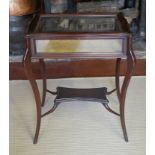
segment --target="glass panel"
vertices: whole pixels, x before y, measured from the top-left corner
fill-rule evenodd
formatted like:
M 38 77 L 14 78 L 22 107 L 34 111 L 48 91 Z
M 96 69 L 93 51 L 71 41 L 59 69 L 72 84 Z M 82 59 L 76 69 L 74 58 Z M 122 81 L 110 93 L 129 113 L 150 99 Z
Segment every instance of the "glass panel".
M 114 17 L 79 17 L 75 16 L 73 17 L 42 17 L 40 20 L 38 28 L 37 27 L 36 32 L 46 33 L 55 32 L 112 32 L 119 31 L 120 27 L 118 22 L 116 18 Z
M 108 54 L 112 53 L 117 54 L 121 54 L 122 52 L 122 44 L 123 40 L 121 39 L 105 39 L 103 40 L 36 40 L 36 47 L 37 53 L 66 53 L 83 52 L 87 52 L 100 53 L 100 52 L 104 53 L 108 53 Z

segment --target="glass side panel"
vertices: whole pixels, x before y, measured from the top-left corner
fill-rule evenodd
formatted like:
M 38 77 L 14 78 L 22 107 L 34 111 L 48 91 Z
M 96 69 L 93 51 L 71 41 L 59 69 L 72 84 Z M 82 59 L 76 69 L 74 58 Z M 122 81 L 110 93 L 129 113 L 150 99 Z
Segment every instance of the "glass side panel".
M 79 17 L 75 16 L 77 17 L 42 17 L 39 22 L 36 32 L 46 33 L 55 32 L 93 32 L 111 32 L 120 31 L 120 26 L 118 20 L 114 17 Z
M 123 40 L 121 39 L 106 39 L 102 40 L 101 39 L 97 40 L 36 40 L 36 49 L 37 53 L 55 53 L 59 54 L 60 53 L 64 53 L 87 52 L 99 53 L 101 52 L 107 54 L 122 54 L 122 48 Z

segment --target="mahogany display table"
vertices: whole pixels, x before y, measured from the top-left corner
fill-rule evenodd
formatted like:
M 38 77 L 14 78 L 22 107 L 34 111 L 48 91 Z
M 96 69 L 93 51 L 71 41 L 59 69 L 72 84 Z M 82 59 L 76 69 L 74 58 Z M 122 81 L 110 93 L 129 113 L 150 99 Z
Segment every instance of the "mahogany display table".
M 126 129 L 124 112 L 125 106 L 125 101 L 127 89 L 131 77 L 136 63 L 136 59 L 132 49 L 132 37 L 129 30 L 128 24 L 121 13 L 108 13 L 104 14 L 42 14 L 35 17 L 32 21 L 29 27 L 29 30 L 26 36 L 27 48 L 23 61 L 25 71 L 28 78 L 32 87 L 36 103 L 37 113 L 37 118 L 36 131 L 34 139 L 34 143 L 37 143 L 38 139 L 41 122 L 41 117 L 42 117 L 54 111 L 61 102 L 67 102 L 75 100 L 100 102 L 110 112 L 116 115 L 120 116 L 121 123 L 125 141 L 128 141 L 128 138 Z M 85 89 L 66 88 L 58 86 L 56 92 L 47 89 L 46 78 L 46 65 L 44 61 L 45 58 L 49 59 L 53 59 L 59 62 L 59 60 L 68 61 L 74 61 L 78 60 L 78 62 L 85 60 L 100 60 L 109 58 L 116 59 L 116 75 L 115 77 L 116 87 L 113 91 L 108 92 L 106 87 Z M 41 101 L 41 99 L 35 77 L 33 72 L 32 65 L 32 59 L 39 60 L 43 81 L 43 96 Z M 114 92 L 116 90 L 120 105 L 120 113 L 116 112 L 109 107 L 109 102 L 106 96 Z M 53 108 L 41 115 L 41 106 L 44 106 L 47 91 L 53 95 L 56 95 Z M 127 61 L 127 69 L 122 86 L 120 88 L 119 79 L 119 74 L 121 59 L 126 57 Z

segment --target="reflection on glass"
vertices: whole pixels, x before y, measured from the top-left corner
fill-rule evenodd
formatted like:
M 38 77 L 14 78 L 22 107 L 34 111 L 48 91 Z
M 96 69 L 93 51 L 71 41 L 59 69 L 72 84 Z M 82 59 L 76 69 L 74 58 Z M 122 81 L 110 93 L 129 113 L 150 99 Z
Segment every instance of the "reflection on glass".
M 38 29 L 35 31 L 40 32 L 109 32 L 118 31 L 118 22 L 116 18 L 114 17 L 93 17 L 95 18 L 87 17 L 44 17 L 43 19 L 42 17 L 39 23 Z
M 122 52 L 122 39 L 106 39 L 102 40 L 36 40 L 36 47 L 37 53 L 67 53 L 84 52 L 90 52 L 101 53 L 99 52 L 105 53 L 109 53 L 121 54 Z

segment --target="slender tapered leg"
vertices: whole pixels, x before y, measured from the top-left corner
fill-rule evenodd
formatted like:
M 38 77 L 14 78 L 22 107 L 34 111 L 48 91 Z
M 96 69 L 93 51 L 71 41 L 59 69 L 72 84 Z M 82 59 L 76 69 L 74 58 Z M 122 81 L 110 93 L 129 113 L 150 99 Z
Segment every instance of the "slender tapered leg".
M 125 141 L 128 142 L 128 138 L 127 133 L 125 121 L 125 100 L 128 86 L 134 70 L 136 62 L 136 59 L 132 49 L 132 40 L 130 36 L 129 41 L 129 45 L 127 55 L 127 69 L 126 74 L 124 78 L 124 80 L 120 91 L 119 76 L 120 65 L 121 59 L 117 59 L 116 70 L 116 85 L 117 93 L 120 104 L 120 116 L 121 124 L 122 128 Z
M 120 99 L 120 85 L 119 80 L 120 70 L 121 58 L 117 58 L 116 63 L 116 68 L 115 77 L 116 75 L 115 80 L 116 88 L 118 99 Z
M 26 53 L 23 60 L 24 68 L 25 72 L 30 83 L 33 91 L 36 103 L 37 115 L 37 119 L 36 128 L 35 135 L 33 143 L 35 144 L 37 143 L 40 129 L 41 121 L 41 101 L 38 87 L 36 81 L 34 77 L 33 70 L 32 72 L 31 58 L 30 51 L 27 49 Z
M 128 141 L 127 130 L 126 132 L 125 117 L 124 111 L 125 109 L 125 101 L 127 90 L 132 74 L 134 67 L 133 61 L 132 61 L 131 57 L 127 59 L 127 70 L 124 80 L 121 91 L 120 98 L 120 115 L 121 123 L 123 131 L 125 141 Z
M 40 63 L 41 74 L 42 76 L 43 83 L 43 87 L 42 94 L 43 92 L 42 97 L 42 105 L 43 107 L 45 103 L 46 93 L 47 88 L 46 75 L 46 68 L 45 64 L 44 59 L 39 59 Z

